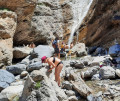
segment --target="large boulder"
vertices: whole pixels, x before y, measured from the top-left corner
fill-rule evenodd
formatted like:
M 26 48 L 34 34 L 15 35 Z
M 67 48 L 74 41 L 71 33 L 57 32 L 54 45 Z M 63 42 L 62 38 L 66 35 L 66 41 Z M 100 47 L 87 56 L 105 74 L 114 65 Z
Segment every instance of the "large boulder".
M 98 47 L 95 51 L 94 54 L 95 56 L 99 55 L 100 56 L 107 55 L 107 51 L 102 47 Z
M 13 46 L 13 38 L 16 28 L 17 22 L 16 24 L 17 20 L 17 16 L 15 12 L 4 10 L 0 10 L 0 23 L 1 21 L 0 26 L 0 39 L 1 37 L 0 44 L 0 67 L 4 65 L 10 65 L 12 63 L 13 53 L 12 54 L 13 50 L 12 48 Z
M 23 90 L 24 85 L 23 87 L 23 85 L 19 85 L 17 86 L 10 86 L 6 88 L 3 90 L 2 91 L 0 94 L 0 101 L 13 101 L 13 100 L 17 95 L 18 97 L 19 98 Z
M 101 68 L 99 72 L 101 78 L 104 79 L 111 79 L 115 78 L 115 70 L 111 67 L 109 66 L 105 66 Z
M 29 75 L 28 76 L 24 84 L 24 86 L 21 97 L 20 97 L 19 101 L 25 101 L 27 98 L 31 93 L 34 86 L 34 82 L 35 83 Z
M 86 48 L 84 43 L 80 43 L 76 44 L 72 49 L 72 52 L 76 54 L 77 58 L 78 57 L 86 56 L 87 55 Z
M 116 71 L 115 71 L 117 76 L 120 77 L 120 69 L 116 69 Z
M 24 71 L 26 70 L 26 65 L 24 64 L 17 64 L 15 65 L 7 66 L 6 69 L 8 71 L 15 75 L 19 75 L 20 74 Z
M 94 75 L 97 74 L 98 70 L 99 70 L 99 66 L 95 66 L 90 68 L 89 68 L 85 71 L 83 72 L 82 70 L 81 74 L 82 78 L 90 78 Z
M 12 83 L 15 79 L 14 75 L 5 70 L 0 70 L 0 91 L 9 86 L 11 82 Z
M 31 53 L 33 49 L 26 46 L 27 47 L 14 47 L 13 52 L 13 58 L 20 59 L 18 58 L 23 58 L 27 57 L 30 53 L 30 51 Z
M 43 56 L 51 57 L 53 55 L 54 51 L 55 50 L 51 47 L 47 45 L 40 45 L 35 48 L 34 49 L 32 53 L 31 54 L 31 55 L 36 53 L 37 57 L 40 58 Z
M 118 44 L 116 44 L 112 46 L 109 48 L 109 53 L 112 57 L 116 57 L 120 52 L 120 45 Z
M 34 62 L 36 63 L 29 64 L 27 67 L 27 71 L 30 72 L 34 70 L 38 70 L 41 69 L 42 65 L 42 63 L 40 62 Z
M 69 80 L 72 80 L 70 81 L 73 86 L 72 86 L 74 90 L 78 92 L 81 96 L 86 98 L 87 96 L 87 94 L 92 93 L 92 89 L 88 87 L 82 78 L 81 79 L 80 73 L 70 72 Z

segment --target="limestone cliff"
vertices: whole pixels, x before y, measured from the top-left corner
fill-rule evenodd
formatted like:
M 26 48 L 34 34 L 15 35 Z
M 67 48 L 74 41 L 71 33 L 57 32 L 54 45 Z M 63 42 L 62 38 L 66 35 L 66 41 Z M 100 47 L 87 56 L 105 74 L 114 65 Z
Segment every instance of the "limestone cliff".
M 119 34 L 120 29 L 119 24 L 120 26 L 120 1 L 118 0 L 94 0 L 89 11 L 89 12 L 84 20 L 84 21 L 82 25 L 79 29 L 79 41 L 84 41 L 88 47 L 89 46 L 100 45 L 108 48 L 109 46 L 113 45 L 114 40 L 117 39 L 117 40 L 120 44 L 120 32 Z
M 4 10 L 0 10 L 0 68 L 5 65 L 10 65 L 12 63 L 13 53 L 12 54 L 13 50 L 12 48 L 13 46 L 13 37 L 16 30 L 17 22 L 17 16 L 15 12 Z
M 14 45 L 19 46 L 19 45 L 28 44 L 32 42 L 33 42 L 37 45 L 42 44 L 49 44 L 51 39 L 55 37 L 56 36 L 58 36 L 66 42 L 68 42 L 69 37 L 72 29 L 72 26 L 74 22 L 73 16 L 74 12 L 72 9 L 73 4 L 77 3 L 76 0 L 18 0 L 10 0 L 9 2 L 6 0 L 2 0 L 0 3 L 0 10 L 2 7 L 2 9 L 6 8 L 17 13 L 17 28 L 15 33 L 13 43 L 14 41 Z M 114 39 L 117 38 L 117 39 L 119 43 L 119 29 L 120 31 L 119 24 L 120 16 L 119 12 L 120 6 L 120 1 L 118 0 L 93 0 L 93 2 L 86 17 L 84 19 L 82 24 L 79 28 L 74 34 L 74 42 L 76 42 L 77 37 L 76 33 L 79 33 L 79 42 L 85 42 L 87 46 L 98 45 L 104 45 L 108 47 L 112 44 Z
M 33 15 L 34 9 L 36 5 L 36 0 L 8 0 L 10 1 L 6 0 L 1 0 L 0 3 L 0 9 L 7 9 L 16 13 L 17 15 L 17 25 L 16 32 L 14 36 L 14 45 L 18 45 L 17 46 L 24 43 L 26 41 L 23 41 L 27 38 L 29 38 L 29 34 L 31 31 L 31 19 Z

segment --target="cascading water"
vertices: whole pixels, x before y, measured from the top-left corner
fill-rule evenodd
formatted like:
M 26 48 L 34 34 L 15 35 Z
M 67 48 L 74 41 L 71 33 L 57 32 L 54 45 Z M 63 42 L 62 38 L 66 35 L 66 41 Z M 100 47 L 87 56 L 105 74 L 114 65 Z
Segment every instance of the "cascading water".
M 93 0 L 73 0 L 72 3 L 73 18 L 73 24 L 70 36 L 68 43 L 69 47 L 71 42 L 72 42 L 74 34 L 76 31 L 80 26 L 82 22 L 82 21 L 86 15 L 88 11 Z

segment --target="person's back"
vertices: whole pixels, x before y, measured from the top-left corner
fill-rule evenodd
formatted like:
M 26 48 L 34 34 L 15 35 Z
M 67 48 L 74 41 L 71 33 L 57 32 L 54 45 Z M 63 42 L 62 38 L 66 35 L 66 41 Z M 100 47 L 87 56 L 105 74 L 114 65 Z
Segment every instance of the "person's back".
M 55 55 L 59 57 L 57 58 L 60 58 L 60 52 L 59 45 L 59 41 L 57 37 L 56 37 L 54 41 L 52 43 L 53 49 L 54 47 Z
M 58 64 L 61 60 L 59 58 L 55 57 L 50 57 L 49 60 L 52 61 L 57 67 Z
M 57 48 L 57 40 L 55 39 L 52 43 L 53 48 Z

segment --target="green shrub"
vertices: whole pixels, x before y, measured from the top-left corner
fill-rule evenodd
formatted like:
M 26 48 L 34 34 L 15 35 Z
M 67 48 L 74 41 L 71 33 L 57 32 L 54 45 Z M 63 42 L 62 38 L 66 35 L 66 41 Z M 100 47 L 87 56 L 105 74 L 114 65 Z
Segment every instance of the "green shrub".
M 36 81 L 35 89 L 39 89 L 41 85 L 39 80 L 37 83 Z
M 7 8 L 0 8 L 0 10 L 4 10 L 9 11 L 11 10 Z

